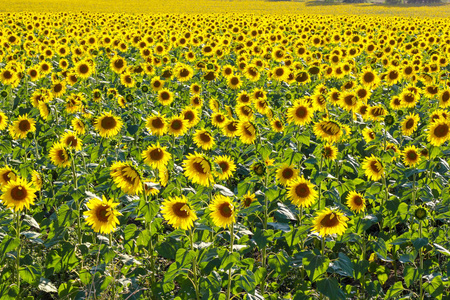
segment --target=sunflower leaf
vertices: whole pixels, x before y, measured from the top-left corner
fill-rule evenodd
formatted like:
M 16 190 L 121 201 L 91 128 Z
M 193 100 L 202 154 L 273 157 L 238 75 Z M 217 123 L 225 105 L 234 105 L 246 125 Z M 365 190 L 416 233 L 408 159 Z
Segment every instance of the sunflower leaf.
M 321 255 L 315 255 L 314 253 L 310 253 L 310 254 L 305 255 L 302 260 L 302 262 L 307 273 L 311 281 L 316 281 L 321 275 L 325 273 L 329 265 L 330 260 L 328 258 Z
M 317 282 L 317 289 L 331 300 L 341 300 L 339 299 L 346 300 L 345 293 L 339 288 L 339 284 L 336 279 L 332 278 L 325 278 Z

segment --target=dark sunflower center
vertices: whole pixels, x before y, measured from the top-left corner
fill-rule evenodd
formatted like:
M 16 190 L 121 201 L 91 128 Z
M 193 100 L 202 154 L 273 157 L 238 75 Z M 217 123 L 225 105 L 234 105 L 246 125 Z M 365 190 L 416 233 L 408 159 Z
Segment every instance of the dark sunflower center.
M 11 198 L 15 201 L 20 201 L 24 200 L 27 196 L 27 190 L 25 189 L 21 186 L 15 186 L 11 191 Z
M 410 75 L 411 74 L 413 70 L 412 67 L 409 66 L 404 69 L 404 73 L 407 75 Z
M 78 145 L 78 141 L 76 137 L 72 136 L 69 136 L 66 141 L 67 146 L 76 147 Z
M 438 87 L 434 86 L 429 86 L 431 87 L 427 87 L 428 94 L 429 93 L 433 95 L 436 95 L 438 92 Z
M 252 128 L 252 126 L 250 125 L 244 125 L 243 127 L 245 135 L 250 136 L 248 137 L 252 137 L 253 136 L 253 132 L 248 129 Z
M 181 218 L 185 218 L 189 217 L 189 211 L 187 207 L 187 204 L 182 202 L 178 202 L 174 204 L 173 204 L 172 208 L 173 212 L 176 216 Z
M 229 169 L 229 164 L 226 162 L 221 162 L 219 163 L 218 163 L 223 173 L 227 172 Z
M 442 94 L 441 99 L 442 102 L 447 102 L 450 98 L 450 93 L 447 91 L 446 91 Z
M 400 99 L 398 98 L 394 98 L 394 102 L 393 100 L 394 105 L 398 105 L 397 106 L 401 104 Z M 406 99 L 405 100 L 406 102 Z
M 81 64 L 79 67 L 79 72 L 82 74 L 87 74 L 89 71 L 89 66 L 85 64 Z
M 365 74 L 364 75 L 364 80 L 365 82 L 370 83 L 374 81 L 375 77 L 373 73 L 369 72 Z
M 155 128 L 159 129 L 164 127 L 164 123 L 163 122 L 160 118 L 155 118 L 157 119 L 152 120 L 152 126 Z
M 12 72 L 11 72 L 8 70 L 6 70 L 5 72 L 4 70 L 3 77 L 8 80 L 12 78 L 13 76 Z
M 239 79 L 237 77 L 233 77 L 230 81 L 233 86 L 240 84 L 239 83 Z
M 327 157 L 331 157 L 332 153 L 332 149 L 328 147 L 324 148 L 324 156 Z
M 169 93 L 164 91 L 164 92 L 161 93 L 161 99 L 165 101 L 169 100 L 170 99 L 170 95 Z
M 64 162 L 65 160 L 66 162 L 66 157 L 65 152 L 64 150 L 58 150 L 56 154 L 60 161 Z
M 408 151 L 407 155 L 408 159 L 414 161 L 416 160 L 418 156 L 416 152 L 414 151 Z
M 379 168 L 378 163 L 377 161 L 371 161 L 370 163 L 370 167 L 373 172 L 375 173 L 379 173 L 381 172 L 381 168 Z
M 399 77 L 399 73 L 397 71 L 393 70 L 394 71 L 389 72 L 389 79 L 394 80 L 398 78 Z
M 233 210 L 230 204 L 228 203 L 224 203 L 220 205 L 219 210 L 220 214 L 224 217 L 226 218 L 230 218 L 232 216 Z
M 442 125 L 438 125 L 434 130 L 434 135 L 439 138 L 446 137 L 449 132 L 449 126 L 446 124 L 440 124 Z
M 409 119 L 406 123 L 405 125 L 406 129 L 409 129 L 413 127 L 414 125 L 414 121 L 413 119 Z
M 184 119 L 191 121 L 193 121 L 195 117 L 194 113 L 191 111 L 187 111 L 184 115 Z
M 384 114 L 384 110 L 381 108 L 374 108 L 372 111 L 372 115 L 375 116 L 382 116 Z
M 150 152 L 150 156 L 151 160 L 155 161 L 159 161 L 160 160 L 164 157 L 164 153 L 162 149 L 158 148 L 156 149 L 155 149 Z
M 184 68 L 180 71 L 179 75 L 180 73 L 180 77 L 188 77 L 190 73 L 189 70 L 188 70 L 185 68 Z
M 336 227 L 339 223 L 338 217 L 333 213 L 328 213 L 320 222 L 321 226 L 324 227 L 331 228 Z
M 117 123 L 114 117 L 110 116 L 105 116 L 101 121 L 101 127 L 106 130 L 114 129 L 116 127 Z
M 125 75 L 125 82 L 128 84 L 132 83 L 132 79 L 131 76 L 127 75 L 126 77 Z
M 330 121 L 326 121 L 328 122 L 321 123 L 321 128 L 323 132 L 329 135 L 336 135 L 339 133 L 340 129 L 340 127 L 336 124 Z
M 252 202 L 252 198 L 248 197 L 247 196 L 244 200 L 244 206 L 246 207 L 250 206 Z
M 275 72 L 276 76 L 277 76 L 279 77 L 284 75 L 284 70 L 281 68 L 277 68 Z
M 303 106 L 296 108 L 295 115 L 299 118 L 304 118 L 307 114 L 307 108 Z
M 123 68 L 124 64 L 124 61 L 121 59 L 119 59 L 114 62 L 114 66 L 118 69 L 119 69 Z
M 194 161 L 193 166 L 196 172 L 202 174 L 206 174 L 205 170 L 204 170 L 202 165 L 201 162 L 195 162 Z
M 182 127 L 182 121 L 180 120 L 174 120 L 171 124 L 171 128 L 175 130 L 180 130 Z
M 243 95 L 240 97 L 240 101 L 244 103 L 248 103 L 250 101 L 250 97 L 247 95 Z
M 353 198 L 353 203 L 358 206 L 361 206 L 363 204 L 363 200 L 362 199 L 359 195 L 355 195 Z
M 35 70 L 31 70 L 30 73 L 31 78 L 32 77 L 36 77 L 37 75 L 37 71 Z
M 25 132 L 30 130 L 31 126 L 30 122 L 27 120 L 24 120 L 20 121 L 20 122 L 18 126 L 20 130 L 20 131 Z
M 202 142 L 207 143 L 211 141 L 211 139 L 210 135 L 206 132 L 202 133 L 201 132 L 200 136 L 199 136 Z
M 153 84 L 153 85 L 155 88 L 159 88 L 161 86 L 161 82 L 159 81 L 155 81 Z
M 235 122 L 232 122 L 227 125 L 227 129 L 231 132 L 233 132 L 237 131 L 237 126 Z
M 367 111 L 367 106 L 363 105 L 365 106 L 361 106 L 361 108 L 359 110 L 360 114 L 364 115 Z
M 59 83 L 57 84 L 53 87 L 53 91 L 56 93 L 57 93 L 61 92 L 63 87 L 62 84 Z
M 252 67 L 248 69 L 248 71 L 249 75 L 253 77 L 256 76 L 258 75 L 256 74 L 258 74 L 256 69 Z
M 297 185 L 295 189 L 296 195 L 301 198 L 305 198 L 309 196 L 311 192 L 307 184 L 305 183 L 301 183 Z
M 221 115 L 217 115 L 219 116 L 216 116 L 216 122 L 221 123 L 226 119 Z
M 352 106 L 356 104 L 356 97 L 353 96 L 353 95 L 349 95 L 344 97 L 344 101 L 348 106 Z
M 101 207 L 97 208 L 96 212 L 96 216 L 99 221 L 104 223 L 107 222 L 108 222 L 107 210 L 109 207 L 110 206 L 102 205 Z
M 285 168 L 282 173 L 282 177 L 285 179 L 291 179 L 294 175 L 294 171 L 290 168 Z
M 10 181 L 12 176 L 9 175 L 12 174 L 10 175 L 15 175 L 14 173 L 10 171 L 6 171 L 2 176 L 3 180 L 7 183 Z

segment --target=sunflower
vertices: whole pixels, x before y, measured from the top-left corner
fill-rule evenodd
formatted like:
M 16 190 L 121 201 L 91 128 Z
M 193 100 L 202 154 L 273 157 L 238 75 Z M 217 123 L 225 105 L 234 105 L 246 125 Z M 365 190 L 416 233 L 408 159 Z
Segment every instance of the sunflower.
M 348 206 L 349 206 L 351 210 L 356 212 L 357 213 L 358 213 L 364 210 L 366 206 L 366 201 L 362 194 L 358 193 L 354 191 L 350 191 L 346 198 L 347 202 L 346 202 Z
M 0 113 L 0 130 L 4 130 L 7 126 L 8 122 L 8 118 L 1 110 Z
M 35 132 L 36 130 L 35 124 L 36 124 L 35 120 L 33 118 L 29 118 L 27 113 L 26 115 L 19 116 L 18 120 L 14 121 L 11 126 L 10 124 L 9 130 L 11 135 L 14 139 L 25 138 L 26 138 L 28 133 L 31 132 Z
M 313 231 L 317 233 L 323 237 L 329 235 L 335 234 L 340 235 L 344 234 L 347 228 L 348 224 L 346 223 L 348 219 L 343 213 L 338 210 L 326 208 L 319 212 L 314 220 Z
M 235 222 L 236 213 L 234 205 L 230 198 L 219 194 L 214 196 L 214 198 L 209 207 L 211 211 L 210 215 L 213 222 L 215 226 L 222 227 L 227 227 L 231 225 Z
M 17 171 L 8 166 L 6 166 L 1 168 L 0 169 L 0 188 L 8 184 L 11 180 L 15 180 L 17 177 Z
M 226 124 L 220 129 L 222 129 L 222 133 L 226 136 L 231 138 L 237 136 L 238 132 L 238 126 L 239 122 L 235 120 L 230 120 L 226 122 Z
M 428 129 L 429 130 L 427 138 L 431 145 L 435 146 L 439 146 L 446 142 L 450 137 L 450 122 L 447 120 L 439 120 L 429 124 Z
M 208 130 L 204 129 L 197 129 L 193 136 L 193 140 L 196 145 L 204 150 L 210 150 L 215 144 L 214 138 L 212 135 Z
M 376 121 L 382 119 L 385 114 L 386 116 L 386 110 L 381 106 L 373 106 L 369 108 L 369 112 L 368 113 L 369 119 Z
M 188 125 L 188 121 L 181 116 L 173 116 L 168 122 L 168 130 L 169 134 L 176 136 L 181 136 L 185 134 L 188 130 L 189 129 Z
M 76 73 L 79 78 L 86 79 L 90 77 L 94 71 L 95 67 L 90 63 L 88 61 L 82 60 L 75 64 L 75 69 Z
M 238 134 L 240 138 L 241 141 L 246 144 L 253 144 L 256 139 L 256 132 L 257 128 L 256 127 L 252 122 L 246 121 L 240 121 L 238 124 Z
M 129 162 L 114 162 L 110 168 L 110 174 L 113 180 L 118 187 L 122 189 L 123 192 L 132 195 L 136 195 L 143 191 L 143 187 L 141 177 L 141 175 L 135 167 Z
M 184 172 L 185 176 L 193 182 L 204 186 L 208 186 L 214 182 L 213 173 L 212 163 L 210 161 L 205 155 L 195 152 L 195 154 L 189 154 L 186 159 L 183 163 L 184 165 Z
M 183 109 L 181 113 L 184 119 L 188 122 L 187 126 L 190 128 L 195 127 L 193 126 L 197 125 L 200 120 L 199 116 L 199 112 L 195 109 L 194 109 L 187 107 Z
M 111 112 L 105 112 L 95 120 L 94 125 L 94 126 L 102 137 L 111 137 L 117 135 L 120 131 L 123 125 L 123 123 L 120 117 L 118 117 L 114 116 Z
M 163 89 L 158 92 L 158 96 L 157 98 L 158 100 L 162 105 L 166 106 L 172 103 L 174 99 L 173 93 L 166 89 Z
M 157 76 L 154 76 L 156 77 L 153 77 L 150 83 L 152 90 L 156 92 L 162 90 L 164 86 L 164 81 L 159 78 L 161 77 Z
M 445 108 L 449 106 L 450 106 L 450 89 L 445 89 L 439 93 L 439 107 L 441 108 Z
M 73 148 L 78 151 L 81 151 L 83 144 L 81 139 L 79 139 L 75 133 L 68 131 L 69 132 L 65 132 L 60 139 L 60 142 L 66 146 L 66 147 Z
M 148 195 L 146 196 L 153 196 L 159 194 L 160 191 L 159 188 L 155 187 L 158 185 L 153 181 L 145 181 L 143 185 L 145 193 Z
M 302 125 L 309 124 L 311 121 L 314 114 L 314 110 L 310 106 L 310 104 L 303 99 L 295 101 L 292 107 L 288 108 L 287 114 L 287 118 L 288 122 L 293 123 L 297 125 Z
M 248 191 L 242 198 L 242 207 L 247 208 L 245 207 L 249 207 L 255 200 L 256 202 L 256 195 L 251 193 Z
M 170 197 L 161 204 L 161 212 L 165 220 L 176 229 L 188 230 L 193 227 L 194 221 L 198 219 L 195 211 L 190 208 L 187 198 L 183 195 L 179 197 Z
M 211 121 L 212 125 L 217 127 L 222 128 L 227 123 L 228 119 L 223 113 L 219 112 L 216 112 L 211 115 Z
M 63 143 L 59 142 L 58 143 L 54 143 L 50 149 L 49 154 L 51 161 L 57 166 L 61 167 L 65 167 L 70 166 L 71 163 L 68 151 L 67 151 L 66 147 Z
M 353 92 L 349 92 L 345 91 L 347 92 L 342 92 L 340 95 L 340 100 L 338 103 L 341 107 L 347 111 L 351 111 L 356 109 L 357 108 L 359 104 L 357 95 Z
M 43 184 L 43 180 L 42 175 L 38 172 L 34 170 L 33 170 L 31 178 L 32 178 L 31 180 L 34 187 L 38 191 L 42 189 Z
M 238 117 L 241 121 L 252 121 L 254 118 L 254 114 L 253 110 L 251 106 L 244 104 L 240 103 L 236 105 L 236 113 Z
M 311 182 L 307 180 L 303 176 L 291 181 L 288 187 L 288 197 L 291 201 L 294 204 L 301 207 L 310 207 L 318 196 L 318 192 L 313 188 L 315 187 Z
M 165 117 L 166 116 L 153 115 L 146 118 L 146 127 L 150 132 L 152 134 L 157 136 L 161 136 L 165 134 L 168 130 L 167 121 Z
M 125 69 L 127 65 L 127 64 L 124 58 L 120 57 L 115 57 L 111 62 L 110 66 L 113 71 L 118 74 L 122 73 Z
M 408 136 L 410 136 L 416 129 L 418 125 L 419 119 L 420 121 L 419 115 L 418 115 L 414 113 L 410 113 L 401 123 L 401 128 L 403 135 Z
M 408 146 L 403 150 L 402 154 L 404 157 L 403 161 L 406 166 L 413 167 L 417 165 L 420 162 L 421 158 L 419 150 L 418 152 L 419 149 L 413 145 L 412 146 Z
M 157 169 L 164 168 L 165 168 L 167 164 L 170 160 L 172 156 L 169 152 L 165 151 L 167 147 L 161 147 L 158 141 L 156 145 L 152 145 L 152 144 L 147 147 L 147 149 L 142 152 L 142 156 L 144 157 L 144 162 L 150 166 Z
M 328 142 L 337 142 L 343 135 L 344 134 L 343 127 L 339 122 L 330 120 L 326 118 L 321 121 L 316 123 L 315 124 L 313 129 L 315 134 L 321 139 Z
M 390 101 L 390 106 L 393 110 L 397 110 L 403 107 L 403 105 L 402 101 L 398 96 L 394 96 Z
M 400 106 L 406 108 L 413 108 L 415 107 L 417 102 L 420 97 L 414 93 L 408 90 L 404 90 L 399 96 Z M 393 103 L 390 105 L 395 104 L 393 105 L 395 108 L 396 104 L 397 103 Z
M 125 86 L 125 87 L 132 88 L 136 85 L 136 81 L 135 80 L 132 76 L 128 71 L 126 71 L 120 75 L 120 78 L 121 84 Z
M 322 150 L 322 154 L 325 159 L 331 160 L 335 160 L 337 157 L 338 152 L 338 148 L 336 146 L 327 143 L 323 148 Z
M 85 222 L 92 227 L 95 232 L 99 232 L 103 234 L 108 234 L 114 231 L 119 221 L 117 217 L 123 215 L 115 208 L 121 203 L 114 203 L 112 199 L 108 200 L 102 195 L 102 200 L 95 198 L 90 199 L 86 206 L 90 209 L 82 214 L 87 217 Z
M 77 118 L 73 118 L 75 119 L 72 119 L 71 124 L 75 131 L 79 134 L 84 134 L 86 131 L 86 127 L 85 123 L 81 120 Z
M 227 84 L 229 88 L 234 90 L 239 89 L 242 85 L 242 81 L 239 76 L 236 76 L 232 75 L 234 76 L 229 76 L 227 79 Z
M 175 76 L 179 81 L 184 82 L 189 80 L 193 77 L 194 73 L 193 69 L 188 65 L 182 64 L 180 64 L 175 66 L 173 71 Z
M 360 77 L 360 80 L 363 85 L 367 87 L 377 86 L 380 80 L 378 76 L 374 71 L 370 69 L 367 69 L 363 71 Z
M 230 156 L 224 155 L 223 156 L 219 156 L 215 158 L 214 162 L 220 167 L 220 171 L 217 171 L 213 174 L 220 180 L 225 180 L 232 176 L 234 171 L 236 170 L 236 166 Z
M 2 187 L 2 195 L 0 196 L 0 200 L 8 207 L 14 209 L 14 211 L 20 211 L 24 209 L 24 207 L 28 209 L 31 207 L 29 206 L 33 204 L 36 197 L 35 192 L 37 191 L 26 180 L 19 177 L 15 178 L 17 179 L 10 180 L 7 184 Z
M 383 177 L 384 175 L 384 168 L 380 160 L 377 158 L 372 154 L 371 157 L 367 157 L 363 162 L 362 167 L 364 171 L 366 176 L 371 180 L 377 181 Z
M 376 135 L 372 129 L 368 127 L 367 127 L 363 129 L 362 134 L 366 143 L 368 143 L 374 140 L 376 136 Z
M 288 186 L 290 181 L 298 177 L 299 171 L 290 165 L 286 164 L 282 164 L 278 169 L 276 173 L 276 177 L 279 183 L 285 186 Z

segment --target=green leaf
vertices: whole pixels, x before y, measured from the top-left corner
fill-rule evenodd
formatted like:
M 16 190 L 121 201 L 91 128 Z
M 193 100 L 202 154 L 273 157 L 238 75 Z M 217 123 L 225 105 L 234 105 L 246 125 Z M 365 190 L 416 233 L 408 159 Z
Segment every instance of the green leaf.
M 16 249 L 20 242 L 15 238 L 8 235 L 5 235 L 0 245 L 0 257 L 3 258 L 7 253 Z
M 419 279 L 420 273 L 418 269 L 414 267 L 409 265 L 405 265 L 405 268 L 403 273 L 406 286 L 407 286 L 408 289 L 412 284 Z
M 185 266 L 191 263 L 191 262 L 195 256 L 195 252 L 191 250 L 183 249 L 185 248 L 181 248 L 177 251 L 176 256 L 176 260 L 177 264 L 180 268 Z
M 137 231 L 137 226 L 134 224 L 131 224 L 127 225 L 124 231 L 124 239 L 123 243 L 125 250 L 127 250 L 128 253 L 131 253 L 134 247 L 134 238 Z
M 79 274 L 79 277 L 81 281 L 84 285 L 87 285 L 91 283 L 92 276 L 88 270 L 84 269 L 82 269 Z
M 145 199 L 141 199 L 140 203 L 139 204 L 139 212 L 143 214 L 143 216 L 146 222 L 149 223 L 155 218 L 158 213 L 159 209 L 159 204 L 155 201 L 145 202 Z
M 41 277 L 40 280 L 40 282 L 38 286 L 39 290 L 49 293 L 57 293 L 58 291 L 55 285 L 48 279 Z
M 423 286 L 425 291 L 429 293 L 430 294 L 432 299 L 442 299 L 443 293 L 445 288 L 441 276 L 435 276 L 431 282 L 425 282 Z
M 255 277 L 252 271 L 247 269 L 244 274 L 241 274 L 236 281 L 236 284 L 240 287 L 248 292 L 250 292 L 254 291 L 257 285 L 256 282 Z
M 330 264 L 330 269 L 334 271 L 333 272 L 338 274 L 342 276 L 351 277 L 353 277 L 354 267 L 353 269 L 353 264 L 348 256 L 347 256 L 343 253 L 341 251 L 338 255 L 338 259 L 334 261 Z
M 394 298 L 397 299 L 404 289 L 404 288 L 401 281 L 397 281 L 394 285 L 390 287 L 385 296 L 385 300 Z
M 269 238 L 273 232 L 273 230 L 265 230 L 258 228 L 257 228 L 253 237 L 253 239 L 257 245 L 260 250 L 262 249 L 268 244 Z
M 428 245 L 428 238 L 418 238 L 413 240 L 412 239 L 412 243 L 415 249 L 418 250 L 423 247 L 427 245 Z
M 295 221 L 296 220 L 296 216 L 295 215 L 285 204 L 278 202 L 277 205 L 278 205 L 278 209 L 276 211 L 276 215 L 278 214 L 280 215 L 282 219 Z
M 390 273 L 389 269 L 385 266 L 378 266 L 376 270 L 377 277 L 381 284 L 384 284 L 387 280 L 389 278 L 388 274 Z
M 312 253 L 305 255 L 302 260 L 303 265 L 308 275 L 312 282 L 316 281 L 316 279 L 326 272 L 327 269 L 329 264 L 329 259 L 326 257 L 321 256 L 323 255 L 316 255 Z
M 61 205 L 58 211 L 58 225 L 62 227 L 67 227 L 71 226 L 74 222 L 76 218 L 76 212 L 72 209 L 66 204 L 62 204 L 64 205 Z
M 326 296 L 331 300 L 345 300 L 346 298 L 344 292 L 339 288 L 339 284 L 335 278 L 325 278 L 317 282 L 317 290 Z
M 139 125 L 131 125 L 127 127 L 127 130 L 130 135 L 134 135 L 139 129 Z
M 21 279 L 22 279 L 26 282 L 32 285 L 35 285 L 39 281 L 40 275 L 41 274 L 39 268 L 33 265 L 26 265 L 21 267 L 20 266 L 19 272 Z
M 282 275 L 286 274 L 289 269 L 289 262 L 287 258 L 287 254 L 284 251 L 280 251 L 280 252 L 274 255 L 269 255 L 268 259 L 268 263 L 271 268 L 275 270 L 278 274 L 282 274 Z

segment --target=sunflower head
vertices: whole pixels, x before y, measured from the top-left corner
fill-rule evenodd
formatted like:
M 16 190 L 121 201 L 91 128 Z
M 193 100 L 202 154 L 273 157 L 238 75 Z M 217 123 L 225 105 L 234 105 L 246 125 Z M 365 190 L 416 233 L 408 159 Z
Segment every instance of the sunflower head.
M 115 116 L 110 112 L 106 112 L 101 115 L 95 120 L 94 125 L 97 131 L 99 132 L 100 136 L 108 138 L 117 135 L 120 131 L 123 125 L 123 123 L 120 117 Z
M 317 233 L 323 237 L 335 234 L 340 235 L 344 234 L 347 228 L 347 223 L 348 219 L 341 211 L 334 209 L 326 208 L 319 212 L 314 220 L 313 231 Z
M 250 206 L 255 200 L 256 202 L 256 195 L 251 193 L 249 190 L 242 198 L 242 207 L 246 208 Z
M 202 154 L 195 152 L 195 154 L 189 154 L 184 162 L 184 172 L 185 176 L 193 182 L 204 186 L 208 186 L 214 182 L 213 173 L 213 165 L 209 158 Z
M 364 171 L 365 171 L 366 176 L 370 179 L 376 181 L 380 180 L 384 175 L 384 168 L 380 160 L 374 156 L 372 154 L 371 157 L 367 157 L 364 161 L 362 166 Z
M 188 230 L 193 227 L 194 221 L 198 219 L 198 218 L 195 212 L 190 206 L 188 202 L 186 197 L 183 195 L 179 197 L 170 197 L 162 203 L 161 210 L 163 216 L 166 221 L 176 229 Z
M 227 227 L 234 223 L 235 223 L 235 219 L 236 213 L 235 207 L 231 199 L 218 193 L 214 198 L 209 207 L 211 211 L 210 215 L 214 224 L 219 227 Z
M 24 179 L 17 177 L 16 179 L 10 180 L 7 184 L 3 186 L 2 191 L 3 194 L 0 196 L 0 200 L 8 207 L 14 209 L 14 211 L 20 211 L 25 208 L 29 209 L 30 205 L 34 204 L 34 201 L 36 197 L 35 193 L 37 190 L 29 183 Z
M 366 206 L 366 201 L 362 194 L 355 192 L 356 191 L 351 191 L 348 195 L 346 199 L 347 200 L 347 204 L 350 208 L 351 210 L 356 212 L 357 213 L 358 213 L 364 210 Z
M 290 181 L 288 188 L 288 197 L 292 202 L 294 204 L 301 207 L 310 207 L 318 196 L 318 192 L 315 190 L 315 186 L 309 181 L 302 176 L 297 178 L 294 180 Z
M 143 187 L 142 180 L 142 176 L 139 170 L 130 162 L 114 162 L 110 168 L 110 174 L 113 179 L 114 183 L 125 193 L 132 195 L 136 195 L 143 191 Z
M 276 176 L 277 179 L 279 183 L 285 186 L 289 185 L 289 182 L 294 179 L 296 179 L 299 173 L 297 169 L 292 166 L 287 164 L 282 164 L 277 171 Z
M 120 203 L 114 203 L 113 199 L 107 200 L 104 195 L 101 200 L 96 198 L 92 198 L 87 204 L 87 206 L 90 209 L 82 214 L 87 217 L 85 222 L 90 225 L 95 232 L 99 232 L 103 234 L 108 234 L 114 231 L 119 221 L 117 217 L 123 215 L 115 209 Z
M 412 145 L 413 146 L 407 146 L 402 153 L 404 158 L 403 161 L 406 166 L 410 166 L 414 167 L 415 166 L 420 162 L 421 158 L 421 156 L 419 150 L 416 146 Z

